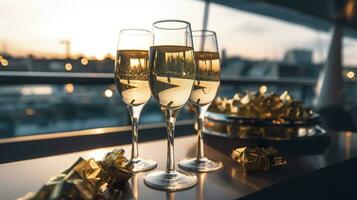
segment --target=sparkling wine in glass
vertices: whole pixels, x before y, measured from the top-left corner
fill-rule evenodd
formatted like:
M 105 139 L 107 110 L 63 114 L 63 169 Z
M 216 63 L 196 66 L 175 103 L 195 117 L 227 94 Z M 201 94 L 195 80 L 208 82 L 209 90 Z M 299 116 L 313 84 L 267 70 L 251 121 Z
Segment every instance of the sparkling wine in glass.
M 138 157 L 138 125 L 141 112 L 144 106 L 149 100 L 151 96 L 148 80 L 148 62 L 149 54 L 148 52 L 152 36 L 150 31 L 139 29 L 126 29 L 120 31 L 119 40 L 117 50 L 117 55 L 115 63 L 115 82 L 122 99 L 127 106 L 131 118 L 132 126 L 132 148 L 131 159 L 134 165 L 133 171 L 136 172 L 145 171 L 156 168 L 157 165 L 155 161 Z
M 190 96 L 189 101 L 193 106 L 196 115 L 197 131 L 198 139 L 197 154 L 196 158 L 184 159 L 178 163 L 179 167 L 186 170 L 197 172 L 206 172 L 218 170 L 223 167 L 222 162 L 218 162 L 210 159 L 204 156 L 203 136 L 203 126 L 205 113 L 217 94 L 220 83 L 220 70 L 221 72 L 219 54 L 216 36 L 215 32 L 206 30 L 192 31 L 195 50 L 196 74 L 196 79 Z
M 149 83 L 152 94 L 160 106 L 166 120 L 167 128 L 167 157 L 166 170 L 162 171 L 155 171 L 148 174 L 144 177 L 144 183 L 153 188 L 163 190 L 174 191 L 186 189 L 194 186 L 197 182 L 197 177 L 189 172 L 179 171 L 175 171 L 174 146 L 174 131 L 176 118 L 178 113 L 188 100 L 195 80 L 195 67 L 191 27 L 188 22 L 177 20 L 164 20 L 153 23 L 153 45 L 150 49 L 149 70 Z

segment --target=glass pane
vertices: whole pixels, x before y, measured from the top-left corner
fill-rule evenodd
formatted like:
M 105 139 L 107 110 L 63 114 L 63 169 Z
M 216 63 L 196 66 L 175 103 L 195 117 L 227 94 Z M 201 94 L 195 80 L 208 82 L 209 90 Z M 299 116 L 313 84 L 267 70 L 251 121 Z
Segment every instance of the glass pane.
M 232 84 L 228 86 L 224 85 L 221 89 L 221 95 L 226 96 L 232 96 L 234 92 L 257 91 L 260 85 L 259 82 L 266 80 L 268 89 L 279 93 L 286 90 L 295 98 L 303 100 L 305 104 L 312 106 L 315 94 L 315 83 L 319 76 L 320 70 L 324 67 L 331 38 L 331 32 L 325 32 L 309 27 L 292 23 L 282 20 L 236 9 L 212 3 L 210 7 L 208 28 L 216 31 L 218 36 L 218 42 L 221 50 L 222 64 L 222 73 L 223 79 L 228 78 L 238 80 L 235 86 Z M 344 79 L 350 82 L 345 85 L 344 92 L 347 107 L 353 106 L 357 105 L 357 95 L 354 89 L 357 83 L 357 44 L 356 39 L 344 37 L 343 42 L 343 63 L 344 67 L 343 72 Z
M 76 0 L 25 0 L 1 0 L 0 5 L 1 9 L 0 16 L 0 75 L 12 76 L 18 74 L 22 75 L 29 72 L 46 72 L 61 73 L 62 77 L 67 75 L 99 77 L 113 74 L 115 53 L 119 30 L 126 28 L 139 28 L 151 30 L 151 26 L 154 21 L 165 19 L 179 19 L 189 21 L 193 30 L 202 29 L 205 1 L 185 0 L 120 1 L 116 0 L 100 1 Z M 207 28 L 216 31 L 222 62 L 222 75 L 223 83 L 219 95 L 232 96 L 235 92 L 256 91 L 263 84 L 271 91 L 280 93 L 286 90 L 295 98 L 303 100 L 307 105 L 312 106 L 315 93 L 315 83 L 325 63 L 331 37 L 331 33 L 277 19 L 216 4 L 210 3 Z M 47 133 L 102 127 L 128 125 L 129 120 L 125 106 L 113 85 L 91 84 L 72 85 L 65 83 L 42 85 L 35 82 L 25 85 L 15 83 L 20 79 L 15 77 L 8 82 L 0 81 L 0 137 L 9 137 L 23 135 Z M 357 39 L 345 37 L 343 44 L 343 76 L 346 82 L 343 92 L 345 96 L 345 106 L 348 108 L 357 106 L 357 55 Z M 152 100 L 143 109 L 141 123 L 163 122 L 162 115 L 156 102 Z M 187 109 L 182 109 L 178 119 L 194 119 Z M 230 83 L 224 80 L 235 80 Z
M 4 85 L 0 87 L 0 127 L 0 138 L 36 134 L 77 130 L 101 127 L 107 127 L 129 125 L 130 119 L 125 106 L 116 90 L 114 85 L 76 85 L 68 83 L 64 85 L 59 84 L 53 85 Z M 141 123 L 157 123 L 163 121 L 162 114 L 156 102 L 152 98 L 144 108 L 141 118 Z M 191 114 L 186 109 L 182 109 L 180 119 L 192 118 Z

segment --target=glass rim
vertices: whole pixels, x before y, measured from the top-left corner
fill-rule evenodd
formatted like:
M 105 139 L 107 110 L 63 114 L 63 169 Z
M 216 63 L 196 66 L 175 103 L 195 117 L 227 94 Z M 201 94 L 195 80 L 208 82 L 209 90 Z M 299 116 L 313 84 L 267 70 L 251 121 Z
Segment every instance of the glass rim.
M 122 33 L 127 35 L 140 36 L 150 35 L 151 33 L 151 31 L 144 29 L 121 29 L 120 32 L 121 35 Z
M 216 36 L 216 32 L 209 30 L 204 29 L 202 30 L 193 30 L 192 33 L 192 37 L 205 37 Z
M 158 28 L 156 29 L 169 30 L 179 30 L 186 29 L 191 27 L 191 25 L 188 21 L 173 19 L 167 19 L 165 20 L 160 20 L 153 23 L 153 27 Z M 172 22 L 180 24 L 182 24 L 185 26 L 179 26 L 176 28 L 177 27 L 170 28 L 172 27 L 161 27 L 157 25 L 163 23 L 168 23 L 166 22 Z

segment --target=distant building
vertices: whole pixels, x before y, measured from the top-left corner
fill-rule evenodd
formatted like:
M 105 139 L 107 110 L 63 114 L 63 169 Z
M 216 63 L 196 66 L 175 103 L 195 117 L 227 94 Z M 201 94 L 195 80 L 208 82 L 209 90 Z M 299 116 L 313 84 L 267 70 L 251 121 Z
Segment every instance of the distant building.
M 239 57 L 230 57 L 232 58 L 228 58 L 222 59 L 221 67 L 222 67 L 221 71 L 221 75 L 227 77 L 241 76 L 242 74 L 242 70 L 244 70 L 246 68 L 247 62 L 243 60 Z
M 317 79 L 319 72 L 322 66 L 321 64 L 307 63 L 302 64 L 302 62 L 292 64 L 284 62 L 267 60 L 245 60 L 238 57 L 231 57 L 233 58 L 228 58 L 222 61 L 222 76 L 227 77 L 241 76 L 242 77 L 253 77 L 258 78 L 260 77 L 277 79 L 280 78 L 292 78 L 313 79 Z
M 294 65 L 307 64 L 311 64 L 313 63 L 312 58 L 313 55 L 311 50 L 303 49 L 291 49 L 286 52 L 283 59 L 283 62 L 287 64 Z
M 242 76 L 255 77 L 274 78 L 278 78 L 280 77 L 279 68 L 280 66 L 278 62 L 274 61 L 266 61 L 265 60 L 261 61 L 251 62 L 249 66 L 244 70 Z

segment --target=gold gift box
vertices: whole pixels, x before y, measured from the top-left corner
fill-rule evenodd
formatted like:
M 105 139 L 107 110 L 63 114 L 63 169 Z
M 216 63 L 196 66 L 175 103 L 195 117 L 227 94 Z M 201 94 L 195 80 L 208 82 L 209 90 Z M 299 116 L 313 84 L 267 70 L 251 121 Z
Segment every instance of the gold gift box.
M 260 89 L 258 93 L 248 92 L 244 95 L 236 93 L 232 99 L 223 98 L 219 97 L 215 99 L 208 111 L 205 121 L 205 130 L 212 133 L 223 134 L 244 139 L 248 139 L 261 138 L 275 140 L 288 140 L 294 137 L 300 137 L 314 134 L 315 130 L 315 126 L 318 122 L 318 116 L 311 109 L 304 107 L 302 102 L 294 100 L 286 91 L 279 95 L 272 93 L 268 93 L 264 90 Z
M 245 147 L 241 148 L 238 148 L 232 151 L 231 157 L 238 165 L 246 171 L 248 172 L 253 171 L 266 171 L 273 167 L 277 166 L 286 165 L 287 163 L 286 159 L 274 148 L 272 147 L 265 148 L 255 147 Z
M 287 91 L 283 92 L 280 96 L 274 93 L 266 93 L 266 91 L 261 91 L 257 93 L 251 92 L 247 92 L 244 96 L 238 93 L 234 95 L 232 99 L 217 97 L 213 102 L 209 110 L 213 112 L 227 114 L 231 114 L 242 117 L 257 119 L 266 119 L 273 120 L 277 124 L 283 123 L 285 119 L 293 120 L 297 120 L 306 119 L 312 116 L 313 112 L 309 108 L 303 107 L 303 102 L 295 100 L 289 95 Z
M 125 151 L 122 149 L 114 149 L 114 150 L 106 154 L 103 160 L 99 161 L 96 161 L 92 158 L 88 160 L 80 158 L 69 168 L 51 179 L 36 193 L 29 193 L 24 197 L 18 199 L 22 200 L 62 200 L 60 199 L 73 200 L 112 199 L 116 199 L 119 194 L 120 196 L 120 191 L 132 175 L 133 163 L 124 156 Z

